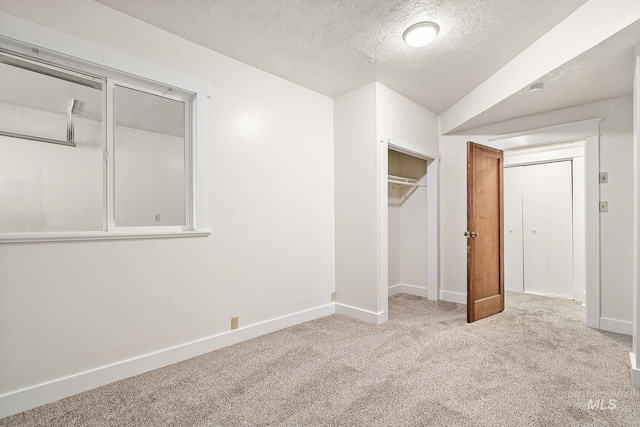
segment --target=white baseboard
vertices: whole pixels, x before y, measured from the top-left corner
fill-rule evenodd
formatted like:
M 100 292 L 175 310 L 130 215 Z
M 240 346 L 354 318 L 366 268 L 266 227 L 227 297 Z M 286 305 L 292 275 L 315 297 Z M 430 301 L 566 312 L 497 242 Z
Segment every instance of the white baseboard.
M 640 368 L 636 363 L 636 356 L 634 353 L 630 353 L 631 365 L 631 377 L 633 386 L 640 389 Z
M 606 331 L 629 335 L 633 335 L 633 323 L 631 322 L 601 317 L 600 320 L 600 329 Z
M 422 287 L 411 285 L 403 285 L 405 284 L 401 285 L 401 291 L 402 293 L 421 297 L 427 298 L 428 290 L 426 287 Z
M 390 286 L 388 289 L 388 296 L 393 296 L 402 293 L 402 285 L 398 284 L 399 285 Z
M 440 293 L 440 299 L 444 301 L 452 302 L 466 305 L 467 303 L 467 294 L 465 293 L 454 292 L 441 290 Z
M 427 298 L 427 291 L 428 291 L 426 287 L 422 287 L 411 285 L 400 284 L 389 287 L 388 295 L 391 296 L 398 294 L 405 294 L 417 296 Z
M 299 324 L 330 315 L 336 313 L 336 307 L 333 302 L 322 306 L 302 311 L 201 339 L 119 362 L 5 394 L 0 395 L 0 418 L 6 417 L 98 387 L 123 379 L 147 372 L 179 362 L 225 347 Z
M 384 312 L 378 312 L 378 313 L 355 307 L 343 304 L 337 303 L 335 305 L 335 310 L 336 314 L 340 314 L 365 322 L 375 324 L 380 324 L 387 320 Z

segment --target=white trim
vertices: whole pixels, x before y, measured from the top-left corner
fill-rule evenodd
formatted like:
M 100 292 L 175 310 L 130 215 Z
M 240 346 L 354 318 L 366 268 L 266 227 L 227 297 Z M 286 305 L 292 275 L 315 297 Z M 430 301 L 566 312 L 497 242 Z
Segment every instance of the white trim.
M 548 127 L 493 137 L 488 139 L 494 147 L 507 151 L 513 149 L 520 149 L 524 147 L 531 147 L 552 144 L 562 142 L 581 140 L 589 136 L 599 135 L 599 124 L 603 118 L 592 119 L 580 121 Z
M 567 143 L 557 143 L 557 144 L 523 148 L 511 150 L 504 153 L 504 168 L 510 167 L 529 165 L 569 160 L 579 157 L 584 157 L 584 140 Z
M 417 296 L 427 298 L 428 292 L 428 287 L 423 287 L 412 285 L 403 284 L 399 284 L 389 287 L 389 296 L 400 294 L 404 294 Z
M 377 304 L 376 309 L 380 311 L 381 315 L 376 318 L 372 323 L 380 324 L 388 321 L 388 286 L 389 288 L 388 273 L 389 260 L 388 249 L 388 145 L 384 140 L 380 140 L 376 147 L 377 151 L 376 156 L 377 161 L 376 170 L 377 171 L 376 212 L 377 222 L 376 226 L 377 258 L 377 280 L 375 292 L 377 297 Z
M 388 296 L 392 296 L 397 295 L 403 293 L 402 290 L 402 285 L 398 284 L 399 285 L 390 286 L 388 289 Z
M 376 313 L 371 311 L 351 306 L 345 304 L 335 303 L 335 313 L 338 314 L 347 316 L 352 318 L 358 320 L 368 323 L 377 324 L 381 324 L 385 321 L 384 317 L 385 312 L 381 311 Z
M 388 149 L 404 154 L 424 160 L 429 160 L 433 161 L 437 159 L 437 154 L 423 150 L 417 151 L 406 147 L 414 145 L 409 142 L 400 139 L 394 138 L 385 138 L 388 144 Z
M 462 293 L 442 290 L 440 292 L 440 300 L 466 305 L 467 303 L 467 293 Z
M 585 263 L 586 267 L 585 278 L 585 308 L 587 325 L 593 328 L 599 329 L 601 297 L 600 268 L 600 222 L 599 201 L 600 197 L 599 168 L 599 135 L 585 138 L 585 155 L 584 159 L 585 181 Z
M 631 374 L 632 385 L 635 387 L 640 389 L 640 369 L 636 364 L 636 356 L 633 352 L 629 353 L 630 356 Z
M 67 241 L 89 241 L 112 240 L 141 239 L 176 238 L 195 237 L 206 237 L 211 234 L 211 230 L 196 230 L 198 231 L 144 232 L 85 232 L 53 233 L 8 233 L 0 237 L 0 244 L 12 243 L 56 242 Z
M 424 287 L 402 284 L 401 287 L 401 293 L 416 296 L 427 298 L 428 292 L 428 288 Z
M 440 281 L 439 258 L 439 224 L 440 218 L 439 214 L 440 174 L 440 160 L 438 159 L 427 166 L 427 264 L 427 278 L 428 300 L 438 301 L 439 297 Z
M 333 302 L 325 305 L 287 315 L 212 336 L 97 368 L 16 391 L 0 395 L 0 419 L 5 417 L 79 393 L 117 381 L 170 365 L 219 349 L 302 323 L 330 315 L 335 314 L 335 306 Z
M 631 335 L 633 334 L 633 323 L 629 321 L 624 321 L 616 319 L 601 317 L 599 324 L 601 330 L 606 331 L 618 333 L 620 334 Z

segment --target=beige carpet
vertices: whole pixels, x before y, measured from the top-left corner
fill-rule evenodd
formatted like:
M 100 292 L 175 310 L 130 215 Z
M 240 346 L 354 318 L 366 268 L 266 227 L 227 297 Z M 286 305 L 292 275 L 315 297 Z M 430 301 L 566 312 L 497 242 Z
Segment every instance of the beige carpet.
M 1 420 L 0 426 L 264 426 L 268 425 L 311 426 L 569 426 L 573 425 L 640 426 L 640 393 L 630 385 L 629 356 L 631 337 L 587 329 L 581 307 L 573 302 L 521 294 L 508 294 L 506 312 L 469 325 L 465 321 L 465 307 L 451 303 L 435 303 L 403 294 L 390 298 L 390 322 L 381 326 L 368 325 L 337 315 L 313 321 L 85 393 Z

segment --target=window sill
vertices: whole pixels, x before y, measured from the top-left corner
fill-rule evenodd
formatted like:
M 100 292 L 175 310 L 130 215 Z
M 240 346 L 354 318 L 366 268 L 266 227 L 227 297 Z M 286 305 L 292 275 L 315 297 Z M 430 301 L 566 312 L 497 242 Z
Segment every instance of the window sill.
M 57 233 L 16 233 L 0 235 L 0 244 L 12 243 L 28 243 L 51 242 L 80 241 L 122 240 L 137 239 L 154 239 L 177 238 L 200 237 L 206 237 L 211 234 L 211 230 L 197 230 L 195 231 L 141 232 L 79 232 Z

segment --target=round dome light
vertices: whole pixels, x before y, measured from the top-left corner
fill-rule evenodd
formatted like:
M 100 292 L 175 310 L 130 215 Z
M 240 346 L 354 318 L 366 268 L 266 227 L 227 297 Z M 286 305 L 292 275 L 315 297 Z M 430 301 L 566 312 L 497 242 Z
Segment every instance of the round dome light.
M 403 34 L 403 38 L 407 44 L 413 47 L 421 47 L 426 45 L 433 41 L 439 32 L 439 26 L 433 22 L 424 21 L 412 25 L 405 30 Z

